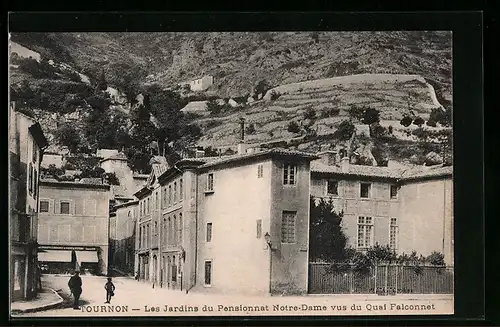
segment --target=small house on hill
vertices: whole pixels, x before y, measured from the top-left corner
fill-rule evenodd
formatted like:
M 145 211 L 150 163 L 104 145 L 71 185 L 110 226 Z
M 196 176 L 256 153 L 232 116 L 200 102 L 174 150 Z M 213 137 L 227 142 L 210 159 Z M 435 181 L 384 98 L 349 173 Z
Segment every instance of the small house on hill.
M 202 114 L 205 115 L 210 113 L 207 109 L 207 102 L 209 101 L 191 101 L 183 108 L 180 110 L 184 113 L 198 114 Z

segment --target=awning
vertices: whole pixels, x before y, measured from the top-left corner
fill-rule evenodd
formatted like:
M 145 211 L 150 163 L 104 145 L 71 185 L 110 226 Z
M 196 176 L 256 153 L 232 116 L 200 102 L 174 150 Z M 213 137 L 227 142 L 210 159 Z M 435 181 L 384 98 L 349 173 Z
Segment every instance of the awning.
M 72 262 L 72 258 L 71 251 L 57 250 L 45 250 L 45 252 L 38 252 L 38 261 L 41 262 Z
M 78 262 L 83 263 L 81 262 L 90 263 L 98 263 L 98 256 L 96 251 L 76 251 L 76 257 Z

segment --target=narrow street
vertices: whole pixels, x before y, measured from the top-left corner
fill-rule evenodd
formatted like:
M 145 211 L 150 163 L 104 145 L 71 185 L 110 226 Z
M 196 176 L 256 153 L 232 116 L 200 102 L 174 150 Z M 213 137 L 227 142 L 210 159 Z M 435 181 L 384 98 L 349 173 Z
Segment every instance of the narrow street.
M 81 310 L 74 310 L 71 305 L 70 293 L 67 284 L 70 276 L 64 276 L 44 275 L 43 284 L 47 287 L 52 288 L 65 298 L 65 302 L 59 307 L 51 310 L 23 314 L 24 317 L 41 317 L 56 316 L 77 317 L 100 316 L 187 316 L 260 315 L 349 315 L 354 313 L 359 314 L 377 315 L 392 314 L 396 315 L 416 313 L 438 314 L 453 313 L 453 295 L 421 294 L 392 296 L 362 295 L 345 295 L 273 296 L 216 295 L 191 292 L 189 294 L 157 287 L 153 289 L 151 285 L 143 282 L 136 281 L 127 277 L 116 277 L 112 279 L 116 287 L 115 295 L 112 299 L 111 304 L 105 304 L 105 294 L 104 285 L 106 281 L 106 277 L 90 276 L 82 276 L 83 286 L 83 292 L 80 301 Z

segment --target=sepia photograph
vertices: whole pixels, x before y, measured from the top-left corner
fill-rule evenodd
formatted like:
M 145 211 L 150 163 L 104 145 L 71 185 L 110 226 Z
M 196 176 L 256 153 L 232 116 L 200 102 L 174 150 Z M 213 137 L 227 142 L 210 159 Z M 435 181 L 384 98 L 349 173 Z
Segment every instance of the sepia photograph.
M 9 254 L 10 313 L 12 317 L 122 317 L 271 316 L 339 316 L 450 315 L 454 313 L 454 220 L 452 31 L 305 31 L 227 32 L 87 32 L 13 32 L 9 34 Z

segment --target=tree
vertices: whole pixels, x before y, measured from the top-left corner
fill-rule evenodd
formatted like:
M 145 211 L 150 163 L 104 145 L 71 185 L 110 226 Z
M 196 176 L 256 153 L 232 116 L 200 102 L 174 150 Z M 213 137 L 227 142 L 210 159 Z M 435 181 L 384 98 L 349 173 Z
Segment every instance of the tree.
M 255 86 L 253 91 L 255 95 L 261 94 L 265 94 L 271 87 L 269 83 L 265 80 L 260 80 Z
M 316 114 L 315 110 L 311 107 L 308 107 L 305 112 L 304 115 L 304 119 L 308 119 L 313 120 L 316 118 Z
M 186 138 L 190 139 L 198 137 L 201 131 L 197 130 L 195 126 L 187 126 L 189 125 L 181 109 L 186 105 L 186 101 L 181 98 L 178 94 L 169 90 L 164 90 L 160 85 L 154 85 L 149 87 L 146 91 L 144 104 L 148 108 L 150 113 L 156 118 L 158 125 L 155 129 L 154 135 L 162 155 L 167 152 L 167 144 L 171 142 L 176 142 L 182 138 Z
M 313 260 L 338 261 L 345 261 L 348 257 L 348 238 L 341 226 L 343 214 L 335 212 L 332 198 L 328 201 L 321 199 L 317 204 L 314 197 L 310 196 L 310 258 Z
M 97 78 L 96 89 L 99 91 L 104 91 L 107 89 L 108 85 L 106 80 L 105 75 L 104 69 L 101 69 L 98 79 Z
M 379 111 L 373 108 L 366 108 L 363 113 L 362 122 L 363 123 L 369 125 L 375 123 L 379 123 L 380 121 L 380 116 Z
M 420 127 L 421 126 L 426 122 L 419 116 L 418 116 L 413 120 L 413 124 Z
M 452 122 L 451 109 L 449 108 L 445 108 L 439 107 L 441 108 L 436 108 L 432 109 L 427 125 L 432 126 L 436 126 L 436 122 L 446 127 L 451 126 Z
M 82 141 L 80 135 L 74 126 L 68 124 L 64 124 L 55 131 L 55 137 L 58 143 L 61 145 L 68 147 L 69 151 L 72 153 L 78 152 L 77 151 L 80 146 Z
M 365 109 L 364 107 L 359 107 L 355 105 L 354 105 L 348 110 L 348 114 L 351 119 L 358 120 L 362 120 L 364 115 Z
M 140 87 L 140 82 L 147 74 L 146 70 L 142 66 L 138 64 L 132 64 L 124 61 L 114 63 L 109 67 L 108 72 L 110 73 L 108 77 L 109 82 L 114 85 L 120 90 L 124 93 L 128 101 L 133 104 L 136 102 L 136 98 L 139 93 Z
M 405 116 L 401 119 L 400 124 L 405 127 L 406 127 L 410 126 L 413 120 L 412 118 L 408 116 Z
M 207 109 L 211 114 L 215 115 L 219 114 L 222 110 L 222 107 L 215 101 L 217 100 L 212 99 L 208 101 L 207 102 Z
M 291 121 L 287 126 L 287 131 L 293 133 L 298 133 L 300 132 L 300 128 L 298 124 L 294 121 Z
M 246 133 L 250 135 L 253 134 L 255 134 L 256 130 L 255 131 L 255 127 L 253 123 L 252 123 L 248 125 L 246 129 Z
M 340 123 L 340 124 L 337 130 L 334 134 L 336 137 L 342 140 L 349 140 L 354 132 L 355 131 L 355 127 L 350 120 L 345 120 Z

